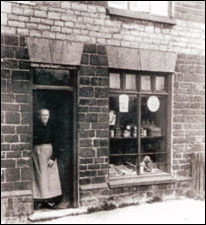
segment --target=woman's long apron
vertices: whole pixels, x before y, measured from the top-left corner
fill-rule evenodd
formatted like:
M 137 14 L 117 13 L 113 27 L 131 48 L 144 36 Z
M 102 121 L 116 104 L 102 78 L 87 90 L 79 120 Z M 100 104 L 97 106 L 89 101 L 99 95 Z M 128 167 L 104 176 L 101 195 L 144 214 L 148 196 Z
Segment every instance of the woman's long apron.
M 45 199 L 52 198 L 58 196 L 62 194 L 60 181 L 58 168 L 57 164 L 57 160 L 56 159 L 52 167 L 48 167 L 48 162 L 52 155 L 52 145 L 50 144 L 40 144 L 42 145 L 38 145 L 34 146 L 33 157 L 33 162 L 34 166 L 33 170 L 34 174 L 33 179 L 33 198 L 36 199 Z

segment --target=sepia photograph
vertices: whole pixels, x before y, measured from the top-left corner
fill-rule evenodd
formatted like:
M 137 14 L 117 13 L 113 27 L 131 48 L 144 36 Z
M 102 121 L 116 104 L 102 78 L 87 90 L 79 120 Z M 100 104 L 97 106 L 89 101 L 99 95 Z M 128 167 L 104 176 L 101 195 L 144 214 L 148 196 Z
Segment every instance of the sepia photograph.
M 1 224 L 205 224 L 205 1 L 1 1 Z

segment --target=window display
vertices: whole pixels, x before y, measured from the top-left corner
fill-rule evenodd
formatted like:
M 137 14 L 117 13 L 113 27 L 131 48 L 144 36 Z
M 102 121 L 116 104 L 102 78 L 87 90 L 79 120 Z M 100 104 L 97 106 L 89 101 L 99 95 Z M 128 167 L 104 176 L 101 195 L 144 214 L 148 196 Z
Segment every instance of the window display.
M 123 89 L 122 94 L 116 93 L 111 93 L 109 101 L 110 111 L 110 118 L 109 122 L 110 128 L 110 164 L 109 173 L 110 177 L 132 176 L 136 175 L 155 174 L 165 173 L 168 172 L 168 167 L 167 132 L 167 116 L 168 112 L 167 101 L 168 95 L 162 94 L 158 91 L 158 95 L 154 90 L 150 90 L 152 94 L 141 94 L 141 92 L 137 92 L 136 94 L 125 94 Z M 143 84 L 147 83 L 142 83 L 137 85 L 139 90 L 142 90 Z M 122 100 L 126 106 L 127 110 L 122 110 Z M 148 82 L 148 76 L 151 83 L 151 76 L 148 75 L 146 79 Z M 141 76 L 141 81 L 145 79 L 145 76 Z M 126 75 L 122 81 L 126 80 Z M 121 98 L 121 96 L 125 96 L 123 100 Z

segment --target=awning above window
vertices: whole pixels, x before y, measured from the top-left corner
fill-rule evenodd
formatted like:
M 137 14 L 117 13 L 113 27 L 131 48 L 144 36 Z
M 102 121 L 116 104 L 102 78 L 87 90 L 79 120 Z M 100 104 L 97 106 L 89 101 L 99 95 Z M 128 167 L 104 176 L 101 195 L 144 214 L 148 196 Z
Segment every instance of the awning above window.
M 158 72 L 165 72 L 172 73 L 175 71 L 175 67 L 177 55 L 175 52 L 167 52 L 150 50 L 136 49 L 127 48 L 111 46 L 108 46 L 107 49 L 109 65 L 110 68 L 126 69 L 131 70 L 149 71 Z
M 65 40 L 52 40 L 40 38 L 30 37 L 28 37 L 27 40 L 29 54 L 31 62 L 38 63 L 56 64 L 63 65 L 73 65 L 75 66 L 80 65 L 83 49 L 83 43 L 73 42 L 72 42 Z

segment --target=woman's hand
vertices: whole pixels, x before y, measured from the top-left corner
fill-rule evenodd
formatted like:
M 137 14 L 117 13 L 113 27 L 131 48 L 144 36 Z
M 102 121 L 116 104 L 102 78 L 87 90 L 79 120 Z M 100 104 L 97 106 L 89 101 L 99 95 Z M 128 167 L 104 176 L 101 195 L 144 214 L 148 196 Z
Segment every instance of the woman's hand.
M 54 160 L 50 159 L 49 158 L 48 165 L 50 167 L 52 167 L 54 163 Z

